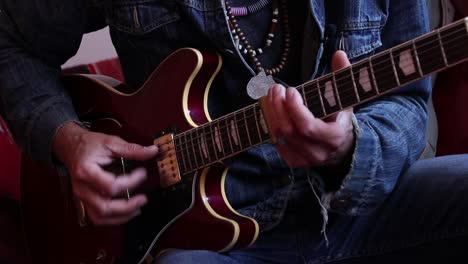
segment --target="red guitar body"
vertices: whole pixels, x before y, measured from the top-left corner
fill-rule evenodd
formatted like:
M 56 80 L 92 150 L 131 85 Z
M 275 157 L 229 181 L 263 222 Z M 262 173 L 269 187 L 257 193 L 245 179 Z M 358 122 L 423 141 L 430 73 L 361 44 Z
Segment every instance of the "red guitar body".
M 46 166 L 32 162 L 26 157 L 22 163 L 22 199 L 27 232 L 33 257 L 41 263 L 112 263 L 115 259 L 120 263 L 150 262 L 166 249 L 171 248 L 224 251 L 236 247 L 249 246 L 258 236 L 258 225 L 253 219 L 240 215 L 230 206 L 224 191 L 226 168 L 215 166 L 207 166 L 253 146 L 275 139 L 269 132 L 262 113 L 268 113 L 268 108 L 261 102 L 211 121 L 207 105 L 209 88 L 221 65 L 221 58 L 217 55 L 190 49 L 181 49 L 170 55 L 153 73 L 142 87 L 134 93 L 124 93 L 125 87 L 108 78 L 93 78 L 89 76 L 68 76 L 65 81 L 77 112 L 82 120 L 94 130 L 120 136 L 128 141 L 144 145 L 157 144 L 160 148 L 160 157 L 151 165 L 147 165 L 149 179 L 141 191 L 146 193 L 150 202 L 143 208 L 141 216 L 122 226 L 112 228 L 82 227 L 77 222 L 76 208 L 67 178 Z M 468 60 L 468 17 L 433 32 L 401 44 L 397 47 L 374 55 L 338 72 L 331 73 L 297 87 L 309 109 L 318 118 L 323 118 L 371 100 L 431 74 Z M 172 129 L 177 129 L 179 137 Z
M 150 202 L 142 211 L 142 215 L 123 226 L 109 227 L 81 226 L 78 221 L 77 210 L 67 177 L 53 169 L 24 157 L 21 175 L 22 198 L 27 236 L 33 259 L 39 263 L 136 263 L 142 261 L 149 262 L 167 248 L 200 249 L 223 251 L 253 243 L 258 235 L 258 225 L 254 220 L 240 215 L 231 208 L 224 193 L 225 168 L 221 166 L 211 166 L 190 175 L 185 180 L 164 189 L 161 185 L 162 180 L 156 164 L 146 166 L 149 174 L 148 181 L 142 189 L 149 197 Z M 191 49 L 181 49 L 170 55 L 153 73 L 139 90 L 133 93 L 124 93 L 122 85 L 108 78 L 77 75 L 65 77 L 66 86 L 74 101 L 75 108 L 82 121 L 89 123 L 92 130 L 120 136 L 128 141 L 146 145 L 152 144 L 158 134 L 176 128 L 178 132 L 183 132 L 199 125 L 210 121 L 206 99 L 211 82 L 221 67 L 221 60 L 218 55 Z

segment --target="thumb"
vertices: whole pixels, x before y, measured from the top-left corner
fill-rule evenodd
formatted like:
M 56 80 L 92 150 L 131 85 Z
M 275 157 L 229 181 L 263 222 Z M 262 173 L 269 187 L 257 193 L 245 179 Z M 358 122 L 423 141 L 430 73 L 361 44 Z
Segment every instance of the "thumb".
M 353 109 L 351 108 L 350 108 L 343 111 L 339 112 L 336 118 L 336 122 L 342 127 L 346 127 L 350 125 L 351 125 L 352 121 L 351 122 L 352 118 Z
M 339 50 L 335 52 L 332 58 L 332 70 L 335 71 L 347 67 L 351 65 L 345 52 L 340 50 Z
M 126 159 L 137 160 L 146 160 L 151 158 L 155 156 L 158 152 L 158 147 L 155 145 L 145 147 L 138 144 L 133 143 L 129 143 L 121 139 L 117 139 L 114 143 L 112 143 L 109 147 L 113 153 L 114 156 L 122 157 Z

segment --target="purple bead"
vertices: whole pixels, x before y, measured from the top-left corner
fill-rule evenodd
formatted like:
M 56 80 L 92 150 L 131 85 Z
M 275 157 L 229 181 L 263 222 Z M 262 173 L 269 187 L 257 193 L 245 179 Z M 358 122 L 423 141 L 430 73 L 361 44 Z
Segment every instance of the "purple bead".
M 231 7 L 231 12 L 233 16 L 246 16 L 248 13 L 247 7 Z

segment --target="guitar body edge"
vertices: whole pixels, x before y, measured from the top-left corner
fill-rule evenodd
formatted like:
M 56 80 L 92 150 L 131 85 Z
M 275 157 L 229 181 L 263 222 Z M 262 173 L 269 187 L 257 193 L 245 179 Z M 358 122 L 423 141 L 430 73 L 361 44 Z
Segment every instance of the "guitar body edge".
M 113 263 L 123 259 L 129 263 L 134 263 L 142 259 L 148 248 L 154 253 L 172 247 L 192 249 L 205 249 L 223 251 L 240 246 L 247 246 L 255 241 L 258 234 L 258 226 L 255 220 L 239 215 L 228 203 L 224 191 L 225 168 L 214 166 L 201 170 L 199 176 L 195 175 L 192 182 L 190 206 L 178 211 L 177 217 L 158 226 L 149 224 L 143 227 L 151 237 L 132 248 L 128 247 L 128 225 L 109 227 L 80 226 L 69 180 L 49 166 L 24 157 L 21 170 L 22 204 L 29 248 L 34 258 L 42 263 L 68 263 L 72 264 L 87 263 Z M 190 49 L 181 49 L 170 55 L 151 75 L 140 89 L 132 93 L 126 93 L 119 90 L 120 84 L 114 81 L 108 83 L 105 78 L 93 78 L 89 75 L 72 75 L 64 78 L 64 82 L 73 101 L 76 111 L 81 120 L 90 125 L 90 130 L 119 136 L 128 141 L 144 145 L 152 144 L 156 133 L 174 128 L 180 133 L 210 121 L 207 104 L 207 98 L 211 83 L 221 67 L 221 59 L 219 55 Z M 149 174 L 144 190 L 158 188 L 160 177 L 155 167 L 146 167 Z M 185 230 L 201 230 L 191 236 L 195 241 L 183 241 L 184 234 L 173 230 L 186 222 Z M 211 243 L 200 241 L 211 234 L 215 242 Z M 156 218 L 165 212 L 151 212 Z

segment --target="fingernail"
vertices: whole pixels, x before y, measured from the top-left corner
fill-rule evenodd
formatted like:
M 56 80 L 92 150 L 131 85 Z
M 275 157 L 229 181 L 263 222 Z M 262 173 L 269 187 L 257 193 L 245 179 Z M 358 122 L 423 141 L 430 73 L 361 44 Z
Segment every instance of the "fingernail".
M 346 125 L 346 124 L 348 120 L 347 121 L 347 116 L 344 112 L 340 112 L 337 117 L 337 120 L 338 122 L 341 126 Z
M 295 94 L 294 93 L 295 88 L 291 88 L 291 87 L 287 89 L 286 92 L 286 99 L 291 100 L 289 99 L 293 99 Z
M 155 151 L 159 148 L 155 145 L 149 145 L 151 146 L 146 146 L 143 148 L 150 150 L 151 151 Z
M 145 198 L 142 199 L 138 202 L 138 206 L 141 207 L 147 203 L 147 199 Z

